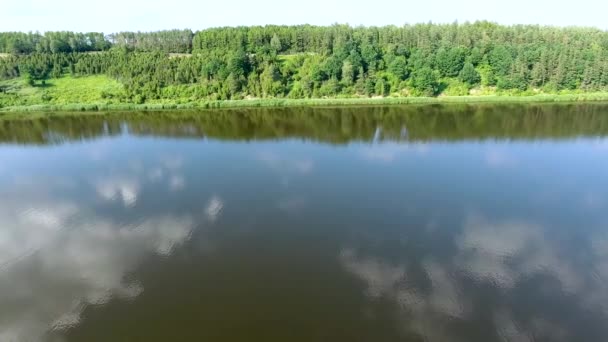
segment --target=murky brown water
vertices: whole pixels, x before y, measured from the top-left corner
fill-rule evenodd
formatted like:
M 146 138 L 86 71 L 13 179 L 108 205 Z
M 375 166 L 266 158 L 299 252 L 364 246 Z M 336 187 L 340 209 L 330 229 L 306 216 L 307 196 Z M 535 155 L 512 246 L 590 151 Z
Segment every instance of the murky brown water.
M 0 121 L 0 341 L 573 341 L 608 341 L 608 105 L 463 106 L 433 106 L 251 110 L 187 113 L 116 114 Z

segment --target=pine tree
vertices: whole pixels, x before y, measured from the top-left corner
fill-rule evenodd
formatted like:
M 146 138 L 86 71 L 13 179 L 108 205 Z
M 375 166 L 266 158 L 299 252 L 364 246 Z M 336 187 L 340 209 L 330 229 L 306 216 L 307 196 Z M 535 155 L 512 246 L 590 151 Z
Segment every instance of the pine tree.
M 468 62 L 466 63 L 465 63 L 462 69 L 459 74 L 459 79 L 463 82 L 464 82 L 471 86 L 477 85 L 481 80 L 480 74 L 475 69 L 472 63 Z

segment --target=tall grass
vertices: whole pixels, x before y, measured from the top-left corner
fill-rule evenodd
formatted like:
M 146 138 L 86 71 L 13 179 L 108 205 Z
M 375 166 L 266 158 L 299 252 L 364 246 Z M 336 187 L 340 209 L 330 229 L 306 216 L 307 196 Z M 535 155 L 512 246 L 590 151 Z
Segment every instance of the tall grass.
M 457 96 L 421 97 L 353 98 L 317 99 L 265 99 L 243 100 L 211 101 L 205 101 L 185 103 L 158 103 L 140 104 L 122 103 L 118 104 L 98 103 L 43 104 L 39 105 L 15 106 L 0 108 L 0 112 L 83 111 L 110 111 L 182 109 L 244 108 L 251 107 L 293 107 L 326 106 L 398 105 L 417 104 L 460 103 L 523 103 L 556 102 L 608 101 L 608 92 L 596 93 L 567 94 L 553 95 L 511 96 L 490 95 L 486 96 Z

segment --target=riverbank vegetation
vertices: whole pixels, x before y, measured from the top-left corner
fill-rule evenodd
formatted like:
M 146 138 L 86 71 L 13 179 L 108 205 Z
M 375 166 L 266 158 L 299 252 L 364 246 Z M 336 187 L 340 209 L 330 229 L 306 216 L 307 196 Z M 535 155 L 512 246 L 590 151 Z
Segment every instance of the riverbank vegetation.
M 298 106 L 319 103 L 367 103 L 379 98 L 392 98 L 384 102 L 411 103 L 413 98 L 449 98 L 469 95 L 474 102 L 486 96 L 529 96 L 540 99 L 545 94 L 568 94 L 561 99 L 584 100 L 608 98 L 608 32 L 589 28 L 562 28 L 527 25 L 504 26 L 486 22 L 461 24 L 425 24 L 381 27 L 317 26 L 282 26 L 215 28 L 201 31 L 177 30 L 146 33 L 123 32 L 114 34 L 58 32 L 36 33 L 0 33 L 0 104 L 0 108 L 67 108 L 162 107 L 212 107 L 221 101 L 232 100 L 228 105 L 288 105 L 299 99 Z

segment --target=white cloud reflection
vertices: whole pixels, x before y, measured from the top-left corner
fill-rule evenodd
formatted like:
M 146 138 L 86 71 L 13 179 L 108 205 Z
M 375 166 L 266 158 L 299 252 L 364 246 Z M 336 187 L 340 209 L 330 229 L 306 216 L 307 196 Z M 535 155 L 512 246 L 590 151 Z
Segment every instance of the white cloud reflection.
M 180 156 L 165 156 L 160 158 L 161 165 L 165 168 L 172 171 L 177 171 L 175 170 L 181 169 L 184 163 L 184 158 Z
M 182 190 L 185 186 L 185 180 L 182 176 L 176 175 L 174 175 L 170 177 L 169 182 L 169 188 L 171 191 L 175 191 Z
M 539 225 L 518 221 L 491 222 L 482 217 L 476 216 L 470 216 L 465 223 L 463 234 L 456 240 L 460 252 L 455 260 L 461 270 L 482 281 L 487 281 L 501 288 L 513 288 L 518 281 L 535 274 L 547 274 L 555 277 L 560 283 L 564 291 L 574 293 L 580 291 L 582 286 L 580 276 L 570 262 L 562 257 L 559 252 L 560 248 L 549 240 L 544 230 Z
M 224 201 L 223 203 L 222 199 L 217 196 L 213 196 L 209 201 L 206 206 L 204 211 L 206 216 L 209 221 L 214 222 L 217 220 L 222 211 L 224 206 Z
M 394 286 L 405 277 L 405 271 L 404 267 L 391 265 L 383 261 L 372 258 L 366 259 L 358 257 L 353 249 L 345 248 L 340 253 L 340 259 L 344 267 L 350 272 L 367 281 L 368 289 L 367 287 L 368 294 L 372 297 L 379 297 L 388 292 L 392 291 Z
M 108 201 L 117 200 L 121 200 L 126 207 L 131 207 L 135 205 L 137 201 L 140 188 L 140 185 L 138 180 L 132 177 L 118 177 L 114 178 L 108 178 L 95 181 L 95 187 L 99 196 Z
M 409 155 L 425 156 L 429 153 L 430 149 L 429 145 L 425 143 L 391 143 L 387 142 L 385 143 L 375 144 L 363 147 L 359 151 L 364 160 L 386 163 L 391 163 L 397 160 L 398 158 Z
M 0 341 L 39 341 L 50 331 L 79 323 L 81 313 L 88 305 L 105 303 L 112 298 L 133 298 L 146 289 L 135 280 L 124 278 L 134 270 L 145 257 L 152 255 L 170 255 L 176 247 L 188 240 L 195 226 L 194 216 L 157 212 L 142 216 L 134 210 L 130 213 L 141 216 L 117 222 L 111 217 L 104 217 L 86 201 L 78 201 L 60 198 L 66 185 L 57 180 L 31 177 L 27 183 L 15 182 L 0 191 Z M 162 159 L 160 165 L 146 170 L 143 163 L 134 161 L 111 170 L 109 175 L 92 175 L 89 181 L 90 186 L 78 190 L 85 195 L 89 190 L 104 201 L 116 201 L 129 208 L 144 200 L 140 194 L 148 184 L 165 182 L 169 190 L 176 191 L 185 188 L 186 180 L 178 172 L 184 160 L 177 157 Z M 212 221 L 218 219 L 224 203 L 216 196 L 211 199 L 205 210 L 205 216 Z
M 400 307 L 403 316 L 402 327 L 406 330 L 415 332 L 428 341 L 457 340 L 458 333 L 451 332 L 447 322 L 455 319 L 464 322 L 477 318 L 473 313 L 480 308 L 474 302 L 476 296 L 464 290 L 475 291 L 476 286 L 489 287 L 498 292 L 492 305 L 495 336 L 505 341 L 533 341 L 539 339 L 555 341 L 568 341 L 573 339 L 579 326 L 565 325 L 547 312 L 548 308 L 535 308 L 528 318 L 513 314 L 520 300 L 512 297 L 521 292 L 528 280 L 536 277 L 537 287 L 527 291 L 537 291 L 540 296 L 549 282 L 559 284 L 563 297 L 576 299 L 577 304 L 566 309 L 574 314 L 578 312 L 592 312 L 608 320 L 608 234 L 592 237 L 587 247 L 578 256 L 576 251 L 565 253 L 562 246 L 550 236 L 550 230 L 537 224 L 515 220 L 490 220 L 478 215 L 471 215 L 464 221 L 463 230 L 454 240 L 455 250 L 453 255 L 438 259 L 433 251 L 416 265 L 409 263 L 390 262 L 379 257 L 358 253 L 356 249 L 346 248 L 340 252 L 339 259 L 345 269 L 365 281 L 370 298 L 390 298 Z M 591 252 L 590 264 L 586 267 L 577 267 L 576 261 Z M 422 277 L 427 280 L 421 280 L 420 269 L 424 270 Z
M 150 252 L 168 256 L 176 246 L 188 239 L 194 226 L 192 218 L 185 216 L 159 215 L 133 224 L 118 224 L 109 219 L 97 216 L 91 211 L 74 203 L 59 201 L 45 201 L 22 197 L 19 202 L 5 200 L 0 207 L 0 287 L 0 341 L 37 341 L 51 330 L 78 323 L 83 308 L 90 304 L 102 304 L 114 297 L 133 298 L 144 290 L 137 282 L 127 281 L 123 278 Z
M 269 167 L 278 172 L 284 173 L 288 173 L 309 174 L 314 170 L 315 164 L 313 160 L 305 157 L 284 156 L 273 151 L 265 150 L 257 153 L 255 157 L 258 160 L 264 163 Z
M 518 160 L 511 154 L 507 152 L 497 148 L 489 148 L 485 153 L 485 162 L 489 167 L 494 168 L 507 168 L 516 166 L 518 164 Z
M 431 283 L 431 289 L 430 294 L 416 287 L 409 279 L 408 269 L 405 265 L 389 263 L 378 258 L 359 256 L 353 249 L 347 248 L 340 252 L 340 260 L 346 269 L 366 282 L 367 286 L 367 294 L 372 298 L 390 298 L 399 306 L 404 316 L 401 329 L 413 331 L 423 336 L 425 341 L 450 341 L 449 335 L 445 327 L 446 322 L 455 318 L 462 319 L 466 317 L 466 302 L 460 292 L 457 285 L 450 277 L 447 269 L 438 263 L 431 261 L 426 261 L 423 266 L 426 274 Z
M 148 171 L 148 180 L 152 182 L 156 182 L 160 181 L 163 177 L 164 176 L 164 172 L 162 168 L 158 167 L 156 168 L 154 168 Z
M 599 139 L 593 143 L 591 143 L 591 146 L 597 151 L 604 152 L 608 152 L 608 139 Z
M 147 170 L 143 162 L 136 160 L 131 160 L 119 170 L 113 170 L 112 174 L 108 176 L 98 177 L 92 181 L 98 195 L 103 199 L 109 201 L 121 201 L 125 207 L 132 207 L 136 205 L 140 196 L 141 189 L 147 183 L 152 183 L 165 182 L 170 191 L 179 191 L 184 189 L 187 183 L 185 177 L 179 172 L 185 162 L 181 156 L 172 156 L 170 157 L 162 157 L 156 165 L 149 166 Z

